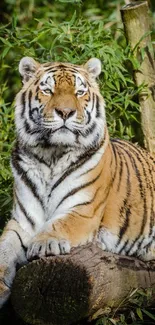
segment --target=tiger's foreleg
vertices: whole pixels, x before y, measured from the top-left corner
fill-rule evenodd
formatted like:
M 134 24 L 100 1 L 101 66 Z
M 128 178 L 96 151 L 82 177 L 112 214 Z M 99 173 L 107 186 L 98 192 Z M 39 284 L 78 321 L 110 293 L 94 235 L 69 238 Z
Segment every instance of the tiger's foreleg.
M 23 264 L 27 262 L 25 250 L 26 249 L 25 245 L 29 238 L 28 234 L 22 229 L 17 221 L 13 219 L 11 219 L 7 224 L 0 239 L 0 307 L 2 306 L 9 297 L 10 295 L 10 290 L 14 277 L 15 277 L 16 269 L 17 264 Z
M 41 232 L 36 235 L 29 244 L 27 252 L 27 258 L 30 260 L 36 257 L 39 257 L 53 255 L 65 254 L 69 253 L 72 247 L 77 247 L 78 245 L 82 245 L 92 241 L 97 231 L 99 224 L 100 220 L 94 217 L 90 218 L 84 217 L 79 214 L 73 212 L 64 216 L 63 218 L 59 219 L 53 223 L 51 221 L 47 222 Z

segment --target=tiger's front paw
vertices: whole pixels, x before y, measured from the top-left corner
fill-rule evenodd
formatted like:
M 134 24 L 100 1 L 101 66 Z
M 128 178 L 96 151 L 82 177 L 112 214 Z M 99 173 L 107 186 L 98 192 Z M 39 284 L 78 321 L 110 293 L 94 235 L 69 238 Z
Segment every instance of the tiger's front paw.
M 65 240 L 58 240 L 55 238 L 52 237 L 46 240 L 41 240 L 33 241 L 28 247 L 27 254 L 27 258 L 28 260 L 32 260 L 36 258 L 40 258 L 42 257 L 55 255 L 66 254 L 70 253 L 71 247 L 69 241 Z

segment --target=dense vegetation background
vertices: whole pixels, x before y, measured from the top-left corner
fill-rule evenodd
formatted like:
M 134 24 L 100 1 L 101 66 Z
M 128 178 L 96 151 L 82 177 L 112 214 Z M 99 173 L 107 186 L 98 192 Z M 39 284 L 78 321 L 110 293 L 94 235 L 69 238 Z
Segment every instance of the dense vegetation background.
M 12 201 L 12 177 L 9 163 L 11 150 L 15 139 L 14 116 L 14 98 L 21 86 L 21 82 L 18 70 L 18 66 L 20 59 L 24 56 L 31 56 L 37 59 L 41 62 L 52 61 L 67 61 L 79 64 L 86 62 L 90 57 L 98 57 L 102 62 L 102 73 L 99 81 L 102 93 L 105 98 L 107 107 L 106 111 L 109 130 L 111 137 L 119 137 L 143 144 L 143 139 L 140 122 L 140 109 L 138 103 L 138 95 L 142 87 L 138 89 L 134 83 L 132 74 L 133 70 L 138 68 L 138 63 L 135 59 L 133 54 L 126 42 L 120 15 L 120 7 L 125 4 L 125 0 L 57 0 L 53 1 L 43 0 L 5 0 L 0 2 L 0 105 L 0 191 L 0 230 L 2 230 L 4 224 L 9 217 Z M 106 318 L 98 320 L 96 324 L 128 324 L 123 315 L 117 320 Z M 138 305 L 136 312 L 138 319 L 136 323 L 130 322 L 130 324 L 142 324 L 143 315 Z M 150 21 L 153 21 L 155 6 L 152 0 L 152 13 L 150 13 Z M 151 27 L 154 32 L 153 22 Z M 155 38 L 153 32 L 152 40 Z

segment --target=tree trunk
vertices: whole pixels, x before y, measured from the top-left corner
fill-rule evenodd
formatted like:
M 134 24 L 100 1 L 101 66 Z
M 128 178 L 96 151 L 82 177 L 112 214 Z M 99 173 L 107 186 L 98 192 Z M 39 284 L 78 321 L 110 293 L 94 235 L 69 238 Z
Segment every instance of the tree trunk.
M 148 5 L 147 1 L 141 1 L 139 2 L 134 2 L 124 6 L 121 10 L 122 19 L 127 40 L 131 47 L 135 56 L 139 63 L 139 67 L 134 72 L 134 77 L 136 85 L 139 86 L 143 84 L 147 85 L 144 90 L 140 93 L 139 100 L 141 108 L 141 116 L 142 128 L 144 135 L 145 146 L 151 153 L 155 154 L 155 70 L 154 57 L 152 48 L 149 23 L 150 23 L 150 15 L 148 11 Z
M 123 256 L 116 255 L 103 251 L 92 243 L 86 246 L 73 249 L 70 255 L 55 257 L 51 257 L 35 260 L 18 270 L 13 286 L 12 293 L 12 303 L 18 315 L 26 322 L 31 324 L 48 325 L 68 325 L 89 316 L 93 317 L 95 313 L 103 312 L 109 307 L 116 308 L 134 289 L 139 287 L 144 289 L 148 288 L 155 289 L 155 262 L 145 263 L 139 260 Z M 151 293 L 150 304 L 153 304 L 155 297 L 155 293 Z
M 128 0 L 124 0 L 125 4 L 127 5 L 131 3 L 133 3 L 133 0 Z M 151 7 L 151 0 L 147 0 L 149 7 Z M 135 3 L 136 2 L 138 2 L 140 0 L 134 0 Z

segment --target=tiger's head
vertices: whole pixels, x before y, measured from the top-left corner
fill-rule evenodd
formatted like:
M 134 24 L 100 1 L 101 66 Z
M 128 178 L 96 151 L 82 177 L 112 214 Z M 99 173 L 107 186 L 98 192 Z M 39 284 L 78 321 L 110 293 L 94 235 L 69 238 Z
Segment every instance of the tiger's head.
M 54 145 L 60 145 L 85 148 L 91 148 L 99 144 L 102 140 L 104 133 L 106 121 L 105 120 L 104 100 L 100 93 L 96 80 L 101 71 L 101 63 L 99 59 L 95 58 L 90 59 L 86 64 L 81 66 L 68 63 L 53 62 L 42 64 L 38 63 L 33 58 L 25 57 L 20 60 L 19 71 L 23 80 L 23 87 L 16 97 L 16 106 L 15 115 L 16 127 L 18 136 L 23 143 L 32 146 L 43 145 L 47 146 Z

